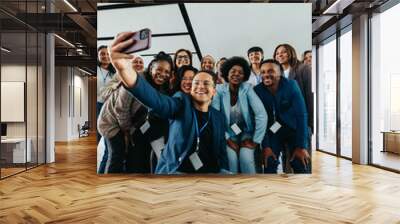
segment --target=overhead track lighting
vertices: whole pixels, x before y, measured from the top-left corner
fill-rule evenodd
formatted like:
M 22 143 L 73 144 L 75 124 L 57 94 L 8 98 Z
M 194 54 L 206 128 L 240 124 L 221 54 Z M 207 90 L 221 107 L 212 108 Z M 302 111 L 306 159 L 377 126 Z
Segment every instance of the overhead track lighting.
M 74 48 L 76 48 L 76 46 L 70 42 L 60 36 L 56 34 L 54 34 L 56 37 L 68 45 Z
M 78 12 L 78 11 L 68 0 L 64 0 L 64 1 L 73 11 Z
M 92 74 L 85 70 L 78 67 L 79 70 L 88 75 L 91 76 Z
M 3 51 L 7 53 L 10 53 L 12 51 L 6 48 L 2 47 L 1 46 L 1 51 Z
M 342 14 L 344 9 L 353 3 L 356 0 L 337 0 L 325 10 L 324 11 L 322 14 L 325 15 L 330 15 L 337 14 L 335 15 Z

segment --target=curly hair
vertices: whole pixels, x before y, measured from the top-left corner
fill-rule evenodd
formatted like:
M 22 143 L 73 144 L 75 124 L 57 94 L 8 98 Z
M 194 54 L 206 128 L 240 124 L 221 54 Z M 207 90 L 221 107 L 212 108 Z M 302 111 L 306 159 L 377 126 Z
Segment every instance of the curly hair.
M 242 57 L 235 56 L 228 59 L 223 64 L 221 68 L 222 76 L 225 80 L 228 80 L 228 77 L 230 69 L 234 66 L 237 65 L 241 67 L 242 67 L 244 75 L 244 81 L 247 81 L 249 78 L 251 71 L 248 63 L 247 60 Z

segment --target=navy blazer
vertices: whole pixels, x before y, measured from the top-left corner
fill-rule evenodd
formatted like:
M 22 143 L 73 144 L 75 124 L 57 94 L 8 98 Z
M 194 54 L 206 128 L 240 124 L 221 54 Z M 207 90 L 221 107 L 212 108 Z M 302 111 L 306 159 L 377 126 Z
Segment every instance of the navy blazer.
M 282 76 L 277 91 L 274 96 L 262 82 L 253 88 L 261 100 L 268 114 L 271 118 L 267 128 L 266 134 L 262 144 L 262 148 L 271 147 L 268 134 L 271 134 L 268 128 L 272 125 L 274 104 L 276 105 L 275 112 L 275 116 L 285 123 L 289 127 L 295 130 L 296 134 L 294 141 L 295 145 L 293 146 L 308 149 L 308 135 L 307 116 L 307 112 L 303 96 L 295 80 L 289 80 Z
M 129 90 L 134 96 L 152 111 L 156 113 L 162 118 L 170 119 L 169 134 L 168 141 L 158 161 L 156 169 L 156 174 L 171 174 L 175 173 L 190 150 L 196 138 L 195 133 L 195 126 L 193 116 L 195 109 L 192 105 L 191 97 L 179 91 L 172 97 L 162 94 L 157 91 L 142 77 L 138 76 L 135 86 Z M 210 123 L 212 127 L 213 142 L 212 149 L 218 159 L 219 165 L 221 172 L 229 170 L 226 148 L 225 129 L 225 118 L 223 114 L 210 106 L 209 108 L 210 118 Z

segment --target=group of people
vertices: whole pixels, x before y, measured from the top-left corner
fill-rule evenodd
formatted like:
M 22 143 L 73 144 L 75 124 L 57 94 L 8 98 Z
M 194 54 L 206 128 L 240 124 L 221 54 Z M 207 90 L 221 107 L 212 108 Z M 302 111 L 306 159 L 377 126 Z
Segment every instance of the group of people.
M 264 59 L 264 53 L 261 47 L 251 47 L 247 53 L 248 58 L 239 57 L 221 58 L 217 63 L 211 55 L 202 57 L 200 70 L 192 66 L 192 53 L 185 49 L 178 50 L 172 58 L 164 52 L 158 53 L 145 69 L 142 57 L 123 53 L 123 49 L 132 44 L 130 38 L 133 33 L 127 32 L 116 37 L 111 45 L 98 47 L 99 61 L 97 78 L 98 88 L 98 131 L 102 137 L 99 146 L 104 146 L 104 152 L 98 173 L 145 173 L 168 174 L 195 173 L 225 173 L 234 174 L 277 173 L 278 165 L 283 162 L 284 172 L 311 173 L 310 149 L 311 136 L 313 129 L 313 95 L 311 89 L 311 52 L 304 52 L 303 61 L 298 61 L 295 49 L 287 44 L 277 45 L 271 59 Z

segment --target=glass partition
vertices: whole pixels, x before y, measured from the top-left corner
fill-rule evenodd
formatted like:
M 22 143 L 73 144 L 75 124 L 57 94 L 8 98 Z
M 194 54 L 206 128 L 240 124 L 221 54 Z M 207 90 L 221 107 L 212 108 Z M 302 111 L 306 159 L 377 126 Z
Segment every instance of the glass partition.
M 336 134 L 336 97 L 337 93 L 336 88 L 336 36 L 333 36 L 324 43 L 319 46 L 318 51 L 318 110 L 317 108 L 318 115 L 318 119 L 317 123 L 318 127 L 318 142 L 317 149 L 336 154 L 336 145 L 337 141 Z

